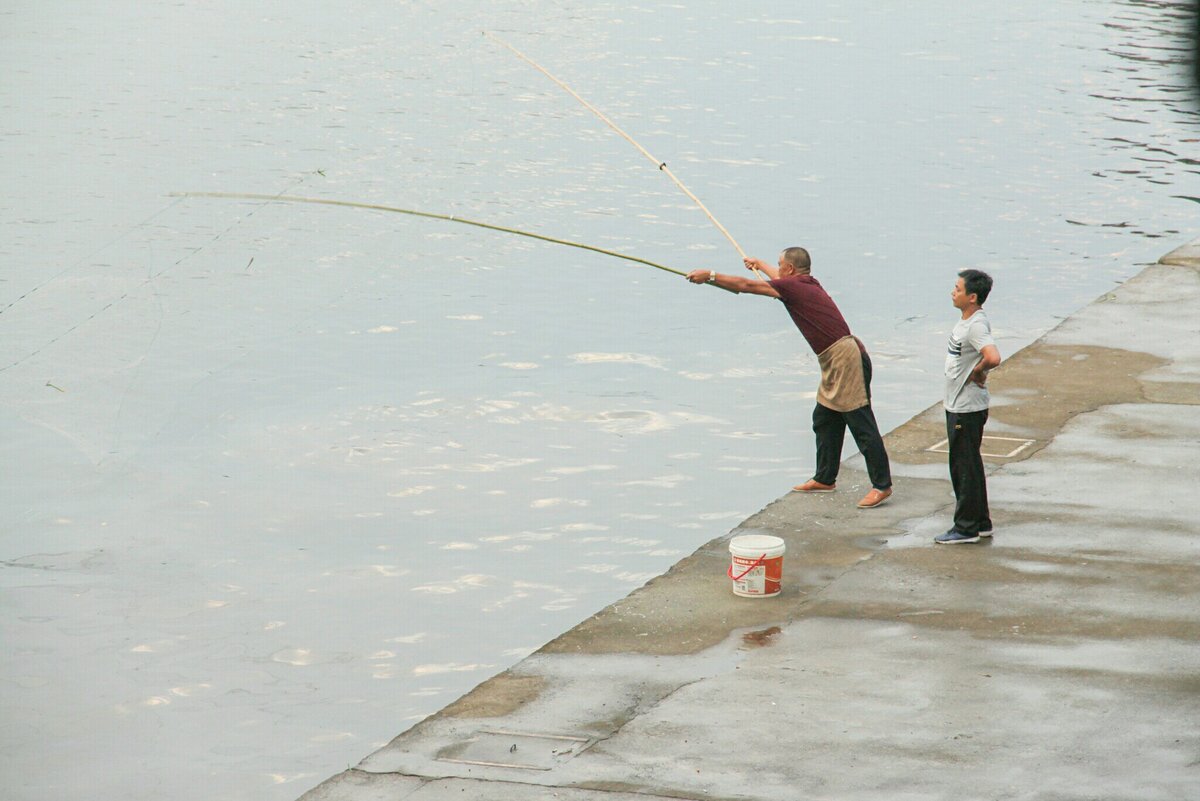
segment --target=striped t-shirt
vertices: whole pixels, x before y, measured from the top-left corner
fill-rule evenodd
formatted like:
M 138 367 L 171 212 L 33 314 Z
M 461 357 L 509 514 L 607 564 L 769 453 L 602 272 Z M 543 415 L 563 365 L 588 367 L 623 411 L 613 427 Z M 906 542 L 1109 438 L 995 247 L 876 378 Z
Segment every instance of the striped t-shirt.
M 989 321 L 983 310 L 979 309 L 966 319 L 957 321 L 950 335 L 945 366 L 945 390 L 944 407 L 947 412 L 962 413 L 981 411 L 989 408 L 990 398 L 987 388 L 970 381 L 970 375 L 982 357 L 981 353 L 984 348 L 994 344 Z

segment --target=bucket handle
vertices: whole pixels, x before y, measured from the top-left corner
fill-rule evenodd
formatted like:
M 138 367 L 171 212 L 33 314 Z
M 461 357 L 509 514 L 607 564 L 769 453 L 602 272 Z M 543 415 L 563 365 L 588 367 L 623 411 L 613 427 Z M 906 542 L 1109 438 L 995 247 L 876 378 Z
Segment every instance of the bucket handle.
M 764 564 L 766 555 L 764 552 L 759 558 L 744 571 L 737 576 L 733 576 L 733 568 L 732 561 L 727 571 L 728 577 L 734 581 L 738 581 L 740 580 L 757 567 Z

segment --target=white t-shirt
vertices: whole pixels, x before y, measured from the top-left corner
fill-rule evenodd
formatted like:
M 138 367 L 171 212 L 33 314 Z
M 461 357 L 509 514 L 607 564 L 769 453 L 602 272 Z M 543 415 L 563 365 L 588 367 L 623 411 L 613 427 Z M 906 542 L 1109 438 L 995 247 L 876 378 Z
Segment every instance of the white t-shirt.
M 945 370 L 946 383 L 944 405 L 946 411 L 960 413 L 986 410 L 989 406 L 989 394 L 987 389 L 969 380 L 972 371 L 982 358 L 981 353 L 984 348 L 994 343 L 989 322 L 983 310 L 979 309 L 967 319 L 961 319 L 955 324 L 949 339 Z

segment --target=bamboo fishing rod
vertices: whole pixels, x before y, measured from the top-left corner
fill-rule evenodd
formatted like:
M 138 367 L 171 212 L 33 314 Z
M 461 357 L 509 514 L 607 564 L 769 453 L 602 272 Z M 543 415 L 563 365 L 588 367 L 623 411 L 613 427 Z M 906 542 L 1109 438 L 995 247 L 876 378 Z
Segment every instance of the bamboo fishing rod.
M 196 197 L 313 204 L 383 211 L 464 224 L 586 250 L 638 263 L 678 275 L 686 277 L 686 272 L 634 256 L 585 244 L 459 217 L 382 205 L 357 202 L 296 196 L 241 193 L 200 192 L 173 192 L 170 197 Z M 737 291 L 719 287 L 733 293 Z
M 571 95 L 612 129 L 636 148 L 652 163 L 665 174 L 692 200 L 734 247 L 742 258 L 746 259 L 746 254 L 739 244 L 696 195 L 689 190 L 674 174 L 667 166 L 665 162 L 654 157 L 645 148 L 598 109 L 574 91 L 571 87 L 548 71 L 535 61 L 508 43 L 488 31 L 484 31 L 483 35 L 502 45 L 543 74 Z M 761 279 L 765 279 L 763 275 L 757 268 L 753 268 L 756 275 Z

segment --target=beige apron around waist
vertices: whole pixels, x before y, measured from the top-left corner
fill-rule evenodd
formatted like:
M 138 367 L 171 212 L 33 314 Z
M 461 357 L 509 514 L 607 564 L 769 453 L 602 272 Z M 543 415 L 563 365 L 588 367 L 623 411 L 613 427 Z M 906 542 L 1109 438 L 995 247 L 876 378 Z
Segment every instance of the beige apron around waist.
M 857 338 L 848 334 L 817 355 L 821 371 L 821 380 L 816 400 L 821 405 L 838 412 L 849 412 L 869 404 L 862 361 L 862 355 Z

